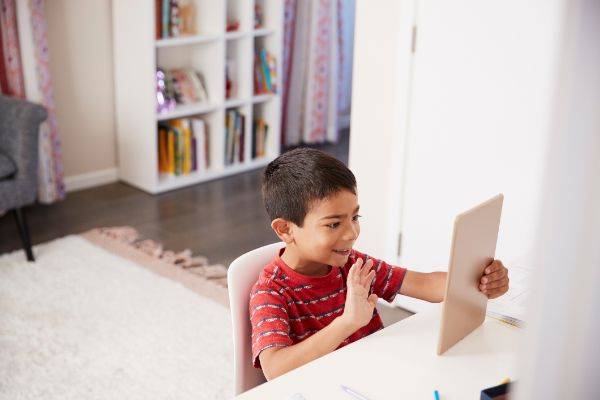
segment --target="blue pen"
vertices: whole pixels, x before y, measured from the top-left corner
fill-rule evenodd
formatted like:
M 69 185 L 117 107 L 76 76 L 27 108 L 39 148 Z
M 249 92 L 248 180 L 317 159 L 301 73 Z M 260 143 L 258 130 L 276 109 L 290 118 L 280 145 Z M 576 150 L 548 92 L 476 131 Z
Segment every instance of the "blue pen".
M 369 399 L 359 393 L 348 387 L 343 385 L 341 385 L 342 390 L 349 394 L 357 399 L 362 400 L 369 400 Z
M 440 400 L 440 398 L 438 390 L 434 390 L 434 394 L 435 400 Z

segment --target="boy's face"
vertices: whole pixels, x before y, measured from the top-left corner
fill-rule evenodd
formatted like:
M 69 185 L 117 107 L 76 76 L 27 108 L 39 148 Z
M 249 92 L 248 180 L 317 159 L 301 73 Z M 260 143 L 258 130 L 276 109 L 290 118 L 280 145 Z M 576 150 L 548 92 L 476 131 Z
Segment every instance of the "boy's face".
M 350 252 L 360 232 L 360 226 L 358 220 L 358 212 L 359 208 L 357 196 L 348 190 L 341 190 L 335 194 L 314 203 L 305 217 L 303 227 L 293 226 L 293 234 L 294 242 L 299 252 L 298 256 L 307 263 L 317 263 L 335 266 L 342 266 L 347 262 Z

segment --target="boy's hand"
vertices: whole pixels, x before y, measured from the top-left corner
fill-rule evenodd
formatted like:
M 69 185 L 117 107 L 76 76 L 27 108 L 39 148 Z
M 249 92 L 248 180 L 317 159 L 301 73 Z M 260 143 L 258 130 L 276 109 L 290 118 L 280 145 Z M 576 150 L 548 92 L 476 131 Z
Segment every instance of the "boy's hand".
M 505 268 L 500 260 L 494 260 L 490 265 L 485 268 L 484 273 L 480 281 L 479 289 L 482 293 L 486 294 L 489 299 L 493 299 L 501 296 L 508 291 L 509 285 L 508 270 Z
M 372 270 L 373 262 L 370 258 L 363 266 L 363 261 L 359 258 L 350 268 L 347 280 L 347 291 L 344 312 L 341 317 L 351 326 L 356 330 L 368 324 L 373 315 L 373 311 L 378 299 L 377 295 L 373 294 L 369 295 L 370 287 L 376 272 Z

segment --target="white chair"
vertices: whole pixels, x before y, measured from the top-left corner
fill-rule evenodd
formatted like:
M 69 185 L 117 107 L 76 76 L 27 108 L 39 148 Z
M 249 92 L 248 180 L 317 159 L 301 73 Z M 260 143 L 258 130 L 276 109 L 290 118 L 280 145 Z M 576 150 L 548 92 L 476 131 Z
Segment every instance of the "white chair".
M 253 367 L 252 362 L 251 333 L 251 326 L 249 316 L 249 302 L 251 288 L 256 281 L 263 267 L 276 257 L 279 249 L 285 247 L 285 243 L 281 242 L 264 246 L 246 253 L 233 261 L 229 267 L 227 277 L 234 345 L 234 374 L 235 396 L 259 385 L 265 381 L 262 371 Z

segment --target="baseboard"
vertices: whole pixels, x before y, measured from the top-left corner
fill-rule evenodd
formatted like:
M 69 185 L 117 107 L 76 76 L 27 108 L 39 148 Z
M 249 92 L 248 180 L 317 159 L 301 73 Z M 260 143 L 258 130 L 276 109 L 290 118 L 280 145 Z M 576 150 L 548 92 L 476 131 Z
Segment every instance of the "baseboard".
M 118 180 L 117 168 L 111 168 L 102 170 L 65 177 L 64 181 L 67 192 L 71 192 L 84 189 L 102 185 L 115 182 Z

